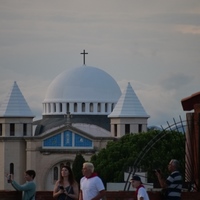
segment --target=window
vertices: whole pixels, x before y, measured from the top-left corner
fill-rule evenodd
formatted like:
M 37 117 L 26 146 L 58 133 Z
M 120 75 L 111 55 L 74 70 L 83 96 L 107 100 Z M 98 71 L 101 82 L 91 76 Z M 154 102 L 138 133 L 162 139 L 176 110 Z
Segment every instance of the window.
M 93 112 L 93 103 L 90 103 L 90 112 Z
M 46 114 L 46 104 L 44 104 L 44 111 Z
M 138 132 L 141 133 L 142 131 L 142 124 L 139 124 L 138 127 Z
M 77 103 L 74 103 L 74 112 L 77 112 Z
M 97 111 L 100 112 L 101 112 L 101 103 L 98 103 L 97 106 Z
M 82 103 L 82 112 L 85 112 L 85 103 Z
M 23 135 L 26 136 L 27 134 L 27 124 L 23 124 Z
M 10 136 L 14 136 L 15 134 L 15 124 L 11 123 L 10 126 Z
M 105 103 L 105 112 L 109 111 L 108 110 L 108 105 L 109 104 Z
M 53 170 L 53 177 L 54 181 L 57 181 L 58 179 L 58 167 L 54 167 Z
M 0 124 L 0 136 L 2 136 L 2 124 Z
M 125 124 L 125 134 L 129 134 L 130 132 L 130 124 Z
M 51 104 L 49 103 L 48 105 L 49 109 L 49 113 L 51 113 Z
M 114 103 L 112 103 L 111 107 L 111 111 L 113 111 L 114 107 Z
M 54 112 L 56 112 L 56 103 L 53 103 Z
M 59 111 L 62 112 L 62 103 L 59 103 Z
M 67 109 L 66 112 L 70 112 L 70 108 L 69 103 L 67 103 L 66 108 Z
M 117 137 L 117 124 L 114 124 L 114 136 Z

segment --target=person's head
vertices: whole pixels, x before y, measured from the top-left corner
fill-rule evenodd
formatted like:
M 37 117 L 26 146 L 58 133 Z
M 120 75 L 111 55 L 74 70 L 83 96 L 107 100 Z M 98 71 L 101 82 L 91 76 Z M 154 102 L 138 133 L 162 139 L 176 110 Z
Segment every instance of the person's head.
M 36 174 L 34 170 L 27 170 L 25 173 L 25 177 L 26 181 L 31 181 L 35 178 Z
M 94 171 L 94 165 L 93 164 L 89 162 L 87 162 L 83 163 L 83 165 L 82 172 L 84 176 L 89 177 Z
M 130 181 L 132 185 L 132 187 L 135 187 L 136 188 L 142 184 L 141 178 L 137 175 L 133 175 L 131 179 L 130 180 Z
M 173 159 L 169 162 L 168 166 L 168 170 L 171 172 L 179 170 L 179 161 L 175 159 Z
M 61 167 L 60 176 L 60 180 L 62 183 L 64 178 L 68 178 L 69 183 L 72 185 L 73 184 L 75 180 L 74 175 L 70 166 L 66 165 L 64 165 Z

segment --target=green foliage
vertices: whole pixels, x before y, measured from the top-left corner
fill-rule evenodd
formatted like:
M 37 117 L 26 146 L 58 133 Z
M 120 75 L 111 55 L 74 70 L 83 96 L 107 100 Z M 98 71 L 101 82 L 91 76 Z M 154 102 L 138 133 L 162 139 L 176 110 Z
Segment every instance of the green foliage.
M 148 180 L 154 182 L 157 180 L 152 170 L 158 168 L 162 170 L 167 177 L 167 173 L 168 175 L 167 166 L 171 159 L 178 159 L 182 165 L 181 167 L 182 173 L 184 176 L 185 142 L 185 138 L 183 134 L 175 131 L 171 131 L 167 132 L 155 130 L 150 130 L 150 131 L 137 134 L 128 134 L 116 141 L 110 142 L 107 144 L 106 148 L 101 150 L 97 155 L 92 156 L 91 161 L 94 165 L 97 172 L 102 179 L 104 183 L 109 182 L 124 182 L 124 172 L 133 167 L 139 168 L 143 171 L 148 171 Z M 153 141 L 154 139 L 156 144 L 152 144 L 147 151 L 143 151 L 145 147 L 148 147 L 148 143 Z
M 74 161 L 72 166 L 72 170 L 74 174 L 76 180 L 79 184 L 81 177 L 82 179 L 83 174 L 82 176 L 82 170 L 83 164 L 85 161 L 84 157 L 80 154 L 77 154 Z

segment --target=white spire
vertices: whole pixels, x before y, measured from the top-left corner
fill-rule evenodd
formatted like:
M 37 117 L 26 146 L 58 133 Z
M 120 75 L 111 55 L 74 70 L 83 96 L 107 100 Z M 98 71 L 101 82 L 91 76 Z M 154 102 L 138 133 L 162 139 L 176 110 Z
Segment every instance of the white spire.
M 114 117 L 139 117 L 148 118 L 151 116 L 147 115 L 147 114 L 139 100 L 133 89 L 130 84 L 129 82 L 128 85 L 126 89 L 122 94 L 115 107 L 112 113 L 108 116 L 109 118 Z
M 26 101 L 17 84 L 16 81 L 15 81 L 12 88 L 11 89 L 3 103 L 0 106 L 0 117 L 34 117 L 34 116 Z

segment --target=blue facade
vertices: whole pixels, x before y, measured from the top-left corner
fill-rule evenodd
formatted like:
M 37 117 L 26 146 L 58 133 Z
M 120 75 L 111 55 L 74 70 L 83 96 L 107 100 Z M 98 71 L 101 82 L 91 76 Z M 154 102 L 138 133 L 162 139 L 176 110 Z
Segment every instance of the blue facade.
M 66 148 L 91 148 L 93 147 L 93 143 L 92 140 L 89 139 L 71 131 L 68 130 L 48 138 L 43 141 L 43 147 L 47 147 L 54 148 L 52 147 L 59 148 L 57 147 Z

